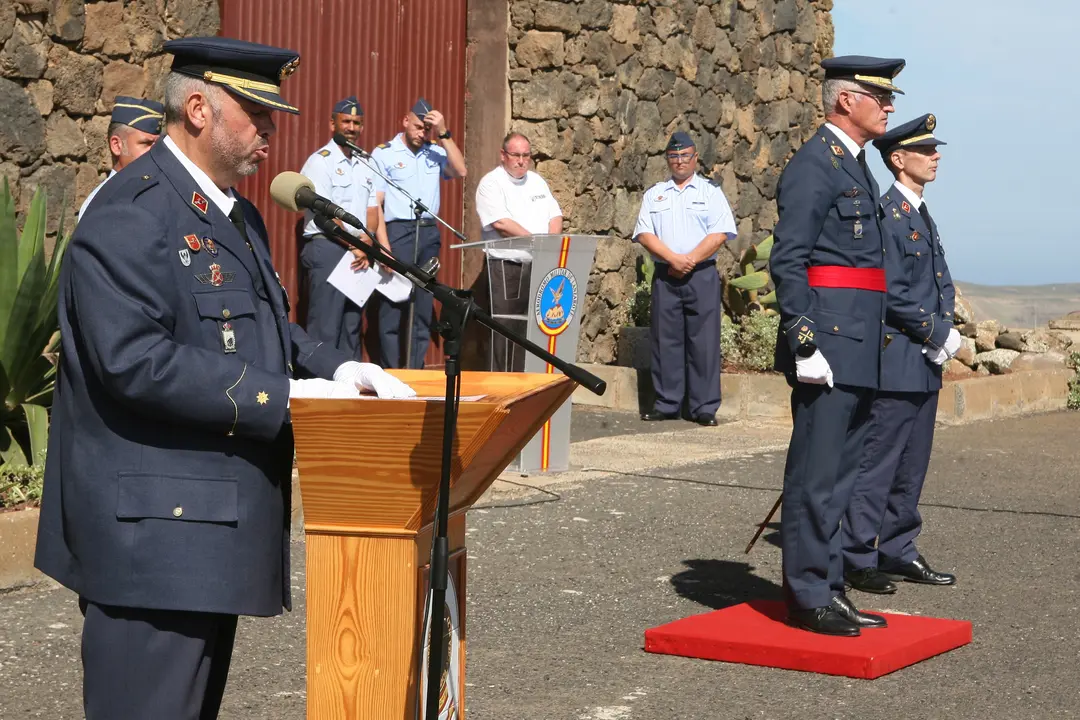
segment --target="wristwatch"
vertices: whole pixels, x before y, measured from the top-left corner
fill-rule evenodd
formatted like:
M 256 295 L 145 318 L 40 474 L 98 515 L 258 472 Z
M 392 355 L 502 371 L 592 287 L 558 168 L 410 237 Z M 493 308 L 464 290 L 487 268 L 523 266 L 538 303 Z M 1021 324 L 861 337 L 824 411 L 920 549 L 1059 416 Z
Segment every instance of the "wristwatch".
M 813 355 L 817 350 L 816 344 L 812 342 L 807 342 L 800 345 L 795 354 L 800 357 L 807 358 Z
M 442 133 L 436 136 L 440 139 L 449 139 L 453 136 L 452 135 L 448 128 L 447 130 Z

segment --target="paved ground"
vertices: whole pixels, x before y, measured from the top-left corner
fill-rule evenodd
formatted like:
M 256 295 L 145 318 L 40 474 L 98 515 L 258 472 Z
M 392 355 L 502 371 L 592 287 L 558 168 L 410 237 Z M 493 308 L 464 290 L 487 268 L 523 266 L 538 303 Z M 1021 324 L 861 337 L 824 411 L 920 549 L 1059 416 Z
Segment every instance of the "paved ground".
M 742 549 L 779 489 L 786 429 L 732 424 L 706 430 L 681 421 L 646 427 L 632 416 L 598 411 L 578 411 L 572 459 L 577 468 L 559 478 L 519 478 L 539 490 L 503 483 L 470 518 L 468 713 L 469 720 L 565 719 L 569 720 L 974 718 L 1011 720 L 1073 717 L 1080 713 L 1080 570 L 1080 488 L 1076 467 L 1080 414 L 1054 414 L 940 430 L 923 506 L 926 525 L 920 548 L 935 565 L 960 574 L 956 588 L 904 587 L 886 600 L 853 594 L 866 607 L 972 620 L 973 644 L 871 682 L 653 655 L 642 652 L 645 628 L 754 597 L 777 596 L 780 555 L 771 529 L 748 557 Z M 79 718 L 78 615 L 70 592 L 38 588 L 0 596 L 0 718 Z M 305 716 L 303 601 L 294 613 L 274 620 L 243 620 L 223 718 L 297 720 Z M 302 544 L 297 543 L 295 587 L 302 594 Z

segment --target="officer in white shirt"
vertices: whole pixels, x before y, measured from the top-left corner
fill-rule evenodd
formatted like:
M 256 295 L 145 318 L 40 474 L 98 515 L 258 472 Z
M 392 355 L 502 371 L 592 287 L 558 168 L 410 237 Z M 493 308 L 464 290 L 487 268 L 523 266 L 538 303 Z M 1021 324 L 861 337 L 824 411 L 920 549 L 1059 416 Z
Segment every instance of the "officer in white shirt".
M 714 426 L 721 398 L 720 379 L 721 366 L 720 345 L 721 313 L 720 284 L 715 255 L 723 243 L 737 236 L 732 211 L 722 191 L 696 173 L 697 152 L 693 141 L 686 132 L 674 132 L 664 150 L 672 177 L 649 188 L 644 195 L 633 237 L 650 252 L 655 262 L 651 299 L 650 336 L 652 347 L 652 377 L 656 398 L 653 410 L 642 414 L 642 420 L 666 420 L 678 417 L 685 398 L 690 419 L 704 426 Z
M 358 272 L 368 266 L 367 255 L 342 241 L 327 236 L 315 225 L 312 212 L 307 210 L 301 261 L 306 277 L 308 302 L 305 329 L 312 338 L 331 344 L 358 360 L 363 310 L 329 283 L 328 278 L 346 252 L 353 254 L 352 268 Z M 313 181 L 316 193 L 328 198 L 365 222 L 384 247 L 389 248 L 379 212 L 377 194 L 379 181 L 373 169 L 346 147 L 341 147 L 331 140 L 306 160 L 301 173 Z M 363 128 L 364 112 L 355 96 L 348 96 L 334 105 L 329 123 L 331 133 L 338 133 L 354 144 L 358 144 Z M 336 221 L 343 228 L 352 235 L 364 239 L 360 230 Z
M 562 232 L 562 211 L 545 180 L 537 173 L 529 169 L 532 154 L 530 140 L 521 133 L 511 132 L 504 139 L 500 153 L 501 164 L 482 178 L 476 190 L 476 209 L 483 227 L 481 236 L 483 240 L 539 234 L 556 234 Z
M 107 133 L 109 149 L 113 160 L 113 168 L 105 179 L 95 187 L 83 202 L 76 218 L 81 219 L 91 202 L 105 183 L 130 163 L 148 150 L 159 137 L 164 116 L 164 106 L 156 101 L 126 96 L 117 96 L 114 105 Z

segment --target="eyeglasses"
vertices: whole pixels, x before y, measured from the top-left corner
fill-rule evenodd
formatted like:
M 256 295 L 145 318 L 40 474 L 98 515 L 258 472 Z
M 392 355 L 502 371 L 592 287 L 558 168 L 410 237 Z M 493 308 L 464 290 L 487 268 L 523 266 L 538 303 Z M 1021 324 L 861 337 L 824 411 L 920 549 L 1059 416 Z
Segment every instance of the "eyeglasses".
M 669 162 L 680 163 L 687 163 L 693 160 L 696 156 L 696 152 L 691 152 L 689 153 L 667 153 L 666 158 Z
M 531 152 L 523 153 L 515 153 L 509 152 L 504 150 L 503 153 L 509 157 L 514 159 L 523 160 L 527 160 L 532 157 Z
M 881 106 L 894 104 L 896 99 L 896 95 L 891 93 L 887 94 L 874 93 L 852 90 L 848 90 L 849 93 L 853 94 L 862 95 L 873 99 Z

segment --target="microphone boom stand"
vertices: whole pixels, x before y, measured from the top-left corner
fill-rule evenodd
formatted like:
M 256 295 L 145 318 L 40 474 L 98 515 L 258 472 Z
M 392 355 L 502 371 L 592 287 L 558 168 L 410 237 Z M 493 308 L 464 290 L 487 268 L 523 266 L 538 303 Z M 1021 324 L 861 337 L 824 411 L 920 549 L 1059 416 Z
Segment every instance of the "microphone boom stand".
M 460 374 L 459 359 L 461 338 L 470 317 L 542 359 L 597 395 L 602 395 L 606 389 L 606 382 L 575 365 L 561 359 L 495 320 L 475 304 L 469 291 L 457 290 L 436 282 L 433 275 L 411 264 L 399 261 L 383 249 L 369 230 L 361 224 L 359 228 L 371 239 L 370 245 L 344 232 L 331 218 L 316 212 L 313 221 L 323 231 L 365 252 L 371 260 L 399 273 L 440 301 L 444 309 L 444 319 L 439 324 L 439 331 L 444 340 L 446 382 L 445 387 L 441 474 L 433 523 L 433 537 L 429 573 L 431 619 L 429 629 L 429 644 L 426 709 L 424 717 L 428 720 L 437 720 L 439 709 L 439 692 L 445 648 L 443 634 L 448 565 L 448 520 L 451 471 L 458 402 L 460 398 Z

